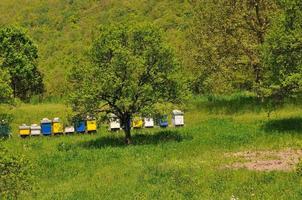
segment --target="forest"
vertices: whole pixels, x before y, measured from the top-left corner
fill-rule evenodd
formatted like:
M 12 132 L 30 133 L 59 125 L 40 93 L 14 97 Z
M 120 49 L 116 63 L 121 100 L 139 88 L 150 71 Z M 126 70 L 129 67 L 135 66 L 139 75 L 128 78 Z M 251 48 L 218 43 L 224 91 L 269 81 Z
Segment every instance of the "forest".
M 111 0 L 23 0 L 0 0 L 0 199 L 85 199 L 301 199 L 302 155 L 302 2 L 298 0 Z M 19 137 L 20 124 L 38 124 L 47 117 L 51 119 L 59 118 L 66 127 L 78 121 L 94 118 L 98 127 L 95 134 L 79 134 L 48 137 Z M 135 118 L 154 118 L 155 122 L 163 116 L 167 118 L 168 128 L 136 129 L 132 124 Z M 184 127 L 174 128 L 172 110 L 184 111 Z M 112 133 L 108 124 L 110 113 L 120 120 L 121 131 Z M 58 185 L 50 189 L 46 189 L 50 185 Z

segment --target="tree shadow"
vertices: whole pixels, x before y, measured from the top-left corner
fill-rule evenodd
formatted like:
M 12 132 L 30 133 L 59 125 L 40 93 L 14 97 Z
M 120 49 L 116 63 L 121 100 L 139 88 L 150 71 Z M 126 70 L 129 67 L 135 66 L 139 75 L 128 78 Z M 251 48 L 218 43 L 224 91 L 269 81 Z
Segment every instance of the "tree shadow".
M 192 139 L 192 137 L 178 133 L 178 131 L 164 130 L 166 131 L 162 131 L 154 133 L 137 133 L 132 136 L 132 145 L 155 145 L 163 143 L 174 142 L 180 142 L 186 139 Z M 124 138 L 123 135 L 115 136 L 117 135 L 111 135 L 113 136 L 102 137 L 89 141 L 81 142 L 80 141 L 79 146 L 89 149 L 94 148 L 115 147 L 127 147 L 124 142 Z
M 218 113 L 232 114 L 241 113 L 246 111 L 253 112 L 258 112 L 267 111 L 272 108 L 272 103 L 271 99 L 262 99 L 254 95 L 250 94 L 244 95 L 246 94 L 236 94 L 228 96 L 208 96 L 207 101 L 199 102 L 197 103 L 197 107 L 205 110 L 211 113 L 217 114 Z M 283 102 L 273 103 L 274 109 L 281 108 L 288 104 L 295 106 L 301 106 L 302 104 L 301 98 L 285 98 Z
M 263 126 L 264 131 L 269 133 L 276 132 L 285 132 L 298 133 L 302 133 L 302 118 L 300 117 L 296 117 L 294 118 L 281 119 L 275 120 L 271 120 L 269 121 L 265 124 Z
M 197 108 L 200 109 L 207 111 L 207 112 L 217 114 L 217 113 L 234 114 L 246 111 L 250 111 L 259 112 L 265 109 L 266 105 L 258 98 L 254 96 L 249 96 L 237 95 L 235 96 L 228 96 L 224 97 L 212 96 L 207 97 L 207 101 L 202 101 L 197 103 Z

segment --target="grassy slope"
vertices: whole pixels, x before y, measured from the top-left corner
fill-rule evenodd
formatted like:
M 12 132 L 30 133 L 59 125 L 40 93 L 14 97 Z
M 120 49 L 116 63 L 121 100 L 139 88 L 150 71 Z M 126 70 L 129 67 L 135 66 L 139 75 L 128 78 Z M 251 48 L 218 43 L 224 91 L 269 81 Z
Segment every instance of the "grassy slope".
M 209 111 L 207 102 L 196 100 L 194 104 L 189 107 L 186 113 L 186 127 L 179 129 L 170 129 L 166 130 L 156 129 L 152 131 L 145 130 L 134 133 L 134 141 L 136 145 L 125 147 L 121 139 L 122 133 L 107 133 L 104 127 L 95 135 L 79 135 L 56 137 L 45 137 L 22 139 L 16 137 L 3 143 L 15 153 L 22 153 L 34 161 L 36 168 L 35 172 L 37 189 L 32 193 L 24 195 L 24 199 L 30 198 L 43 199 L 175 199 L 230 199 L 232 195 L 244 199 L 302 199 L 302 179 L 293 172 L 256 172 L 244 170 L 237 170 L 223 169 L 221 167 L 232 160 L 223 156 L 225 152 L 233 152 L 245 150 L 264 150 L 269 149 L 302 148 L 302 128 L 301 107 L 287 106 L 279 110 L 268 120 L 264 112 L 246 112 L 238 106 L 233 111 L 221 108 Z M 46 104 L 44 105 L 23 105 L 14 110 L 17 124 L 25 120 L 37 120 L 42 117 L 42 113 L 49 116 L 66 116 L 66 109 L 63 105 L 55 104 Z
M 169 0 L 149 0 L 145 1 L 139 0 L 71 0 L 67 1 L 55 0 L 40 1 L 42 0 L 0 0 L 0 26 L 5 25 L 17 25 L 26 29 L 28 33 L 38 45 L 40 58 L 39 61 L 39 67 L 45 76 L 46 94 L 50 96 L 61 95 L 65 93 L 67 85 L 66 80 L 68 70 L 82 59 L 85 52 L 90 45 L 97 32 L 97 26 L 104 24 L 108 24 L 116 22 L 152 22 L 165 30 L 165 38 L 170 45 L 175 48 L 180 58 L 184 58 L 184 62 L 189 62 L 188 56 L 184 55 L 186 44 L 185 31 L 189 26 L 191 14 L 189 1 Z

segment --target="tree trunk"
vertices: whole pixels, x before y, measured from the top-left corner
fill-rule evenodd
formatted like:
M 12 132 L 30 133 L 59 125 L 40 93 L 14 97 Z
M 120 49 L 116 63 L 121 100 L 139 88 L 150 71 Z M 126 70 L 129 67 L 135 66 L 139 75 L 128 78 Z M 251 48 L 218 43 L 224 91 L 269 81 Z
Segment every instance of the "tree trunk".
M 131 136 L 131 132 L 130 129 L 125 130 L 127 129 L 124 130 L 125 134 L 125 144 L 129 145 L 132 144 Z
M 15 78 L 14 78 L 12 82 L 13 86 L 13 97 L 16 98 L 17 94 L 16 88 L 17 84 L 16 82 L 17 82 Z
M 258 64 L 253 64 L 253 68 L 255 79 L 255 83 L 258 84 L 260 83 L 261 79 L 261 68 L 260 64 L 256 63 Z
M 129 145 L 132 144 L 131 135 L 131 126 L 130 124 L 131 116 L 130 114 L 126 114 L 123 119 L 123 123 L 124 127 L 123 127 L 125 135 L 125 144 Z

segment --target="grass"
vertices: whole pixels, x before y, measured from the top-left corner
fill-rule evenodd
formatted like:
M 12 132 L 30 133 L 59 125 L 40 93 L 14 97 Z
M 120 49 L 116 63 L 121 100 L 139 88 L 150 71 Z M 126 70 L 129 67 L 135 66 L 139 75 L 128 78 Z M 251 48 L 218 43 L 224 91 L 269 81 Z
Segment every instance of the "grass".
M 198 99 L 189 105 L 185 115 L 186 127 L 180 128 L 137 130 L 133 132 L 133 145 L 126 147 L 123 143 L 123 132 L 109 133 L 104 125 L 95 135 L 78 135 L 51 137 L 38 137 L 23 139 L 15 136 L 11 139 L 2 142 L 12 153 L 23 154 L 35 164 L 35 190 L 22 195 L 20 199 L 165 199 L 229 199 L 233 196 L 242 199 L 302 199 L 302 178 L 294 172 L 259 172 L 242 169 L 238 170 L 228 169 L 223 167 L 233 159 L 223 156 L 227 152 L 286 149 L 286 148 L 301 149 L 302 145 L 302 135 L 301 118 L 302 108 L 295 105 L 288 105 L 278 110 L 269 120 L 262 110 L 254 111 L 243 110 L 239 112 L 228 112 L 228 108 L 222 108 L 216 112 L 206 106 L 207 101 Z M 38 122 L 42 117 L 49 116 L 49 118 L 60 116 L 65 119 L 69 111 L 63 104 L 39 104 L 37 105 L 21 105 L 11 111 L 15 115 L 14 127 L 23 122 Z

